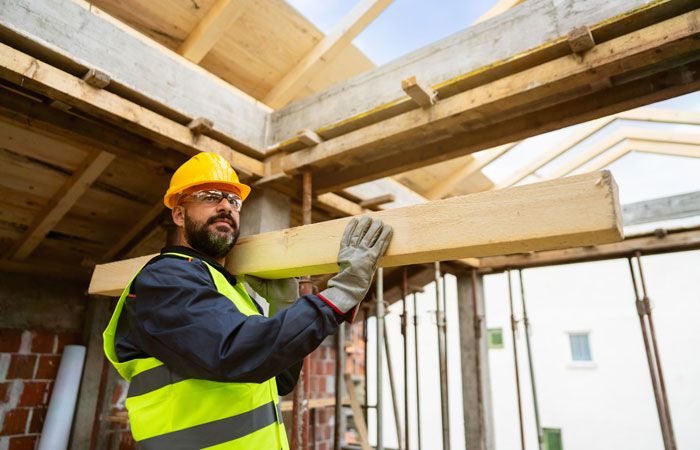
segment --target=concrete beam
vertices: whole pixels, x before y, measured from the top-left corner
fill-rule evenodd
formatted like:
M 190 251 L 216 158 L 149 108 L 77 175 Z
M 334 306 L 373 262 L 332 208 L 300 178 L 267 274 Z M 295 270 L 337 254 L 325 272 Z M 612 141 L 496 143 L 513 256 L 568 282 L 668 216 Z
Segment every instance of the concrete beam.
M 497 16 L 409 54 L 392 62 L 340 83 L 306 98 L 292 103 L 272 113 L 270 132 L 266 144 L 271 145 L 293 139 L 297 129 L 310 128 L 327 139 L 348 131 L 349 123 L 354 120 L 367 122 L 370 116 L 389 117 L 417 107 L 402 90 L 400 80 L 415 76 L 427 85 L 438 91 L 441 98 L 452 89 L 452 84 L 469 75 L 474 75 L 480 68 L 490 66 L 502 70 L 515 70 L 509 67 L 528 62 L 527 67 L 571 53 L 566 38 L 568 31 L 581 25 L 589 25 L 595 34 L 618 16 L 617 31 L 647 23 L 646 10 L 657 8 L 653 14 L 659 15 L 659 9 L 674 10 L 685 10 L 690 1 L 665 2 L 660 6 L 647 0 L 621 0 L 613 2 L 598 0 L 530 0 L 512 8 Z M 599 36 L 596 41 L 601 42 L 604 36 Z
M 33 54 L 37 59 L 44 60 L 81 76 L 91 67 L 110 75 L 111 81 L 108 90 L 140 98 L 151 107 L 160 108 L 189 121 L 198 117 L 216 117 L 214 131 L 251 152 L 262 155 L 264 130 L 269 109 L 260 103 L 177 54 L 138 33 L 93 7 L 88 9 L 73 1 L 31 0 L 0 0 L 0 41 Z
M 623 222 L 625 226 L 656 222 L 696 216 L 700 216 L 700 191 L 673 196 L 628 204 L 622 206 Z

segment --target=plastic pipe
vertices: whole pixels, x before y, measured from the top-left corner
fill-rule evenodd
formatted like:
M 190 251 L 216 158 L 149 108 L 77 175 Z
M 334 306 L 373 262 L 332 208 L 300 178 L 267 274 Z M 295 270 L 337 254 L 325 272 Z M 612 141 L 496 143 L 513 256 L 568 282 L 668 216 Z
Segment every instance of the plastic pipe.
M 38 450 L 65 450 L 68 446 L 71 429 L 81 378 L 86 351 L 85 346 L 75 345 L 67 345 L 64 350 L 45 420 L 40 439 Z

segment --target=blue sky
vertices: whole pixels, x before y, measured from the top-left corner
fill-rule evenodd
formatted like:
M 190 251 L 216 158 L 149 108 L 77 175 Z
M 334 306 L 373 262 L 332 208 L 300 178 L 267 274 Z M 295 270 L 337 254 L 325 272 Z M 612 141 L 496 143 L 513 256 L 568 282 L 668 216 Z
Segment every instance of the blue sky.
M 437 1 L 415 0 L 394 0 L 353 42 L 374 64 L 381 65 L 412 51 L 444 38 L 467 27 L 498 1 L 494 0 L 441 0 Z M 289 3 L 324 33 L 328 33 L 356 4 L 357 0 L 288 0 Z

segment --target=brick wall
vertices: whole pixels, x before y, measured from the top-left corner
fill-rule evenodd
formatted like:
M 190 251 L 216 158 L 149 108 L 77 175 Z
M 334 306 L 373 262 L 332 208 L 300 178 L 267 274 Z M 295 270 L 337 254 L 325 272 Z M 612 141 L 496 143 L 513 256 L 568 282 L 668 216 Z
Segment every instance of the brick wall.
M 80 343 L 80 334 L 68 332 L 56 333 L 0 328 L 0 449 L 17 450 L 31 450 L 36 447 L 57 373 L 64 345 Z
M 329 339 L 326 344 L 321 346 L 311 354 L 310 398 L 327 398 L 335 396 L 335 367 L 336 355 L 334 339 Z M 335 415 L 334 407 L 316 408 L 311 415 L 311 429 L 314 433 L 310 437 L 311 448 L 317 450 L 331 450 L 333 446 Z M 364 345 L 362 323 L 358 322 L 350 327 L 350 339 L 346 343 L 346 372 L 359 377 L 364 376 Z M 344 397 L 348 396 L 344 392 Z

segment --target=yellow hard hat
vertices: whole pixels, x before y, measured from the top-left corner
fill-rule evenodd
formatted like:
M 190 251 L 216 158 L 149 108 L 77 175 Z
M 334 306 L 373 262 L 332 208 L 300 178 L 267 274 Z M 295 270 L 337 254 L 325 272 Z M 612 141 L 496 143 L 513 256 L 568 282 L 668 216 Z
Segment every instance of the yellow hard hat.
M 164 197 L 164 205 L 171 209 L 175 206 L 178 197 L 190 188 L 202 185 L 216 185 L 215 188 L 222 189 L 230 189 L 238 193 L 244 201 L 250 192 L 251 188 L 244 184 L 240 183 L 237 174 L 226 160 L 218 154 L 209 152 L 202 152 L 192 157 L 178 168 L 173 175 L 170 182 L 170 186 Z

